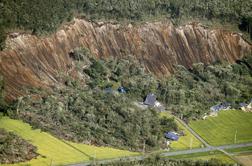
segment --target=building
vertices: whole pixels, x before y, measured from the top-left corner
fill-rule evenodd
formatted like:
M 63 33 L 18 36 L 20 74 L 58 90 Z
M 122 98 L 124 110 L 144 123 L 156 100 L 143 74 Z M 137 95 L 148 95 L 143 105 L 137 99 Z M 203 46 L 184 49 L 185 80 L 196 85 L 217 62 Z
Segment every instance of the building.
M 126 93 L 126 89 L 123 87 L 119 87 L 118 90 L 119 93 Z
M 147 95 L 144 101 L 144 104 L 150 106 L 154 107 L 156 102 L 156 95 L 155 95 L 152 93 L 151 93 Z
M 239 106 L 240 104 L 240 109 L 244 111 L 246 111 L 246 109 L 248 105 L 245 103 L 240 103 Z
M 211 107 L 210 110 L 213 112 L 218 112 L 222 110 L 227 110 L 231 109 L 231 104 L 226 102 L 224 102 L 222 103 Z
M 177 133 L 169 131 L 170 132 L 166 132 L 164 135 L 166 136 L 164 137 L 173 141 L 178 141 L 179 137 Z

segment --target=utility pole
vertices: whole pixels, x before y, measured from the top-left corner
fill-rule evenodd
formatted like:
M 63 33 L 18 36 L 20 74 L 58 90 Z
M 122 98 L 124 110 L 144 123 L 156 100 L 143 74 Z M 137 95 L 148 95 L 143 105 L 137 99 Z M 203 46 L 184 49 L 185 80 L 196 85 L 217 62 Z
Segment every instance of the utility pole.
M 143 146 L 143 154 L 145 154 L 145 141 L 144 139 Z
M 237 138 L 237 128 L 236 130 L 234 140 L 235 145 L 236 144 Z

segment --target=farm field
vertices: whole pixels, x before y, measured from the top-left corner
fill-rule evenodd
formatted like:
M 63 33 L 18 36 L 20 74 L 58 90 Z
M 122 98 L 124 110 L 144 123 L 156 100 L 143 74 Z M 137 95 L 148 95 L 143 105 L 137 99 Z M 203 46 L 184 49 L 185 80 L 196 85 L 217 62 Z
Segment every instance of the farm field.
M 179 131 L 180 130 L 184 131 L 185 135 L 185 136 L 180 137 L 178 141 L 174 142 L 171 143 L 171 147 L 172 149 L 170 150 L 181 150 L 190 149 L 190 147 L 193 148 L 198 148 L 202 146 L 202 143 L 193 135 L 179 122 L 176 119 L 176 123 L 178 124 Z M 162 116 L 172 117 L 172 115 L 171 115 L 167 112 L 162 112 L 161 115 Z
M 88 161 L 95 157 L 98 159 L 104 159 L 116 157 L 120 157 L 138 155 L 138 153 L 120 150 L 104 147 L 97 147 L 81 144 L 66 142 L 60 140 L 45 132 L 41 132 L 40 130 L 33 130 L 30 125 L 18 120 L 14 120 L 7 117 L 2 117 L 0 120 L 0 124 L 1 124 L 0 128 L 4 128 L 5 130 L 13 132 L 28 141 L 39 149 L 36 151 L 41 155 L 36 159 L 32 159 L 31 161 L 17 164 L 14 165 L 34 165 L 38 166 L 51 165 L 59 165 L 75 163 L 83 162 Z
M 252 113 L 247 113 L 237 110 L 232 110 L 228 111 L 221 111 L 218 115 L 217 117 L 209 117 L 205 120 L 191 121 L 189 125 L 196 132 L 205 140 L 210 144 L 215 146 L 229 144 L 236 144 L 240 143 L 251 142 L 252 140 Z
M 252 154 L 252 146 L 248 146 L 250 147 L 237 148 L 224 150 L 230 153 L 246 153 L 251 152 Z
M 184 155 L 172 156 L 168 158 L 175 159 L 182 159 L 199 160 L 203 160 L 208 161 L 206 160 L 216 159 L 222 161 L 224 163 L 234 164 L 236 162 L 234 161 L 229 157 L 221 152 L 217 151 L 212 151 L 210 152 L 206 152 L 196 153 Z
M 245 166 L 251 166 L 252 162 L 252 153 L 249 154 L 239 155 L 236 156 L 236 157 L 240 163 L 244 165 Z

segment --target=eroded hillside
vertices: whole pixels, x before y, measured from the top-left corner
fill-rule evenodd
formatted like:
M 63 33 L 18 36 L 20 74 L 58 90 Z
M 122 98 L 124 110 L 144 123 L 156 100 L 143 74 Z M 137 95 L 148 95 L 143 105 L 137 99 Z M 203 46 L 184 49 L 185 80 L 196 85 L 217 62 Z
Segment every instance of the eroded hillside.
M 63 72 L 71 74 L 74 74 L 74 66 L 69 54 L 75 47 L 86 47 L 90 49 L 92 53 L 98 57 L 118 56 L 126 56 L 129 54 L 136 56 L 146 67 L 150 71 L 158 75 L 170 75 L 174 70 L 175 64 L 180 64 L 190 68 L 193 63 L 201 62 L 208 64 L 217 61 L 227 61 L 231 63 L 245 55 L 251 53 L 252 46 L 244 40 L 239 34 L 227 32 L 222 30 L 210 30 L 199 24 L 191 24 L 183 26 L 177 28 L 168 22 L 163 22 L 147 23 L 140 25 L 121 25 L 113 23 L 94 23 L 79 19 L 75 19 L 72 23 L 63 27 L 56 33 L 47 37 L 41 38 L 27 34 L 15 36 L 7 39 L 7 47 L 4 51 L 0 52 L 0 71 L 4 78 L 6 87 L 7 99 L 13 99 L 22 94 L 22 88 L 27 87 L 49 87 L 54 85 L 58 85 L 60 81 L 58 75 Z

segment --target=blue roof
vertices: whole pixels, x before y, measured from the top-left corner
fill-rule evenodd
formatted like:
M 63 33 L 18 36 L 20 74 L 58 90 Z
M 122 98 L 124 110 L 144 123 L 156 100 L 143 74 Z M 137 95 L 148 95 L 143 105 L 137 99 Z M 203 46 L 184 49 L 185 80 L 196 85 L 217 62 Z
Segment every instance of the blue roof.
M 219 105 L 214 105 L 216 106 L 213 106 L 209 109 L 212 109 L 210 110 L 215 112 L 219 111 Z
M 167 139 L 172 139 L 170 140 L 177 141 L 179 138 L 179 136 L 173 132 L 167 132 L 164 134 Z
M 126 93 L 126 89 L 123 87 L 119 87 L 118 90 L 119 93 Z

